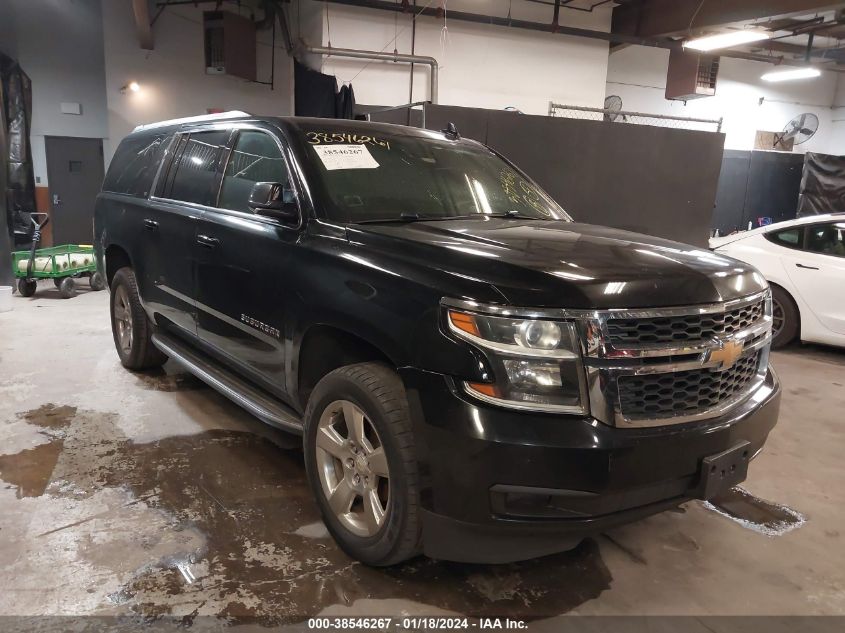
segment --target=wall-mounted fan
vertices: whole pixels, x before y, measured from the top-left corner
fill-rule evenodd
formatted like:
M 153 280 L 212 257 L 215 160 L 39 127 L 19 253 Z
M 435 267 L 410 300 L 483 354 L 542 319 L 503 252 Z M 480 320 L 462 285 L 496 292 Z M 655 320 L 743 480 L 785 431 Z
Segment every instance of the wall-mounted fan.
M 785 127 L 782 133 L 775 135 L 773 149 L 790 150 L 794 145 L 799 145 L 807 141 L 814 136 L 818 129 L 819 123 L 818 117 L 812 113 L 802 113 L 791 120 Z
M 619 118 L 619 112 L 621 111 L 623 103 L 621 97 L 617 95 L 610 95 L 605 99 L 604 104 L 605 114 L 603 115 L 604 121 L 613 122 Z M 625 115 L 621 115 L 624 122 L 626 119 Z

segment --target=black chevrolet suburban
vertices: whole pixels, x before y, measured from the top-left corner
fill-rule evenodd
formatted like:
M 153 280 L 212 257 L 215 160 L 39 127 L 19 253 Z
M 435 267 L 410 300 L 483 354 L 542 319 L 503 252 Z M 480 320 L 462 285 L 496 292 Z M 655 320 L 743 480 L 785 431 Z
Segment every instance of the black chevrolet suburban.
M 302 434 L 306 473 L 328 530 L 348 554 L 370 565 L 390 565 L 417 555 L 469 562 L 507 562 L 566 550 L 587 535 L 676 506 L 690 499 L 708 499 L 745 479 L 749 462 L 761 449 L 779 414 L 780 386 L 768 363 L 772 321 L 769 288 L 754 268 L 706 250 L 624 231 L 577 223 L 527 176 L 493 150 L 450 129 L 444 132 L 343 120 L 262 117 L 228 113 L 141 126 L 120 142 L 97 200 L 94 231 L 98 266 L 108 281 L 114 341 L 122 364 L 133 371 L 162 365 L 169 357 L 268 424 Z

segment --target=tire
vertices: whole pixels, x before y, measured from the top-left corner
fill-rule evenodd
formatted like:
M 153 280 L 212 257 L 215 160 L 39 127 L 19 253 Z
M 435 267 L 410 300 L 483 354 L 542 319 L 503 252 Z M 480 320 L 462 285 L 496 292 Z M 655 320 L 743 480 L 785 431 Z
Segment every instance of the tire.
M 29 280 L 24 278 L 20 278 L 17 283 L 17 287 L 20 294 L 24 297 L 30 297 L 34 295 L 36 291 L 37 287 L 37 282 L 33 279 Z
M 59 288 L 60 296 L 65 299 L 71 298 L 77 295 L 74 279 L 70 277 L 63 277 L 58 287 Z
M 105 287 L 105 281 L 102 274 L 98 270 L 90 274 L 89 280 L 89 284 L 90 288 L 94 291 L 102 291 Z
M 799 336 L 800 328 L 800 315 L 797 307 L 790 294 L 780 287 L 772 285 L 773 319 L 773 332 L 772 349 L 781 349 L 793 342 Z
M 57 289 L 60 288 L 61 283 L 63 280 L 63 278 L 61 277 L 56 277 L 52 279 L 55 286 Z
M 304 453 L 308 480 L 327 528 L 343 551 L 353 558 L 372 566 L 389 566 L 416 556 L 421 552 L 419 475 L 408 405 L 403 384 L 394 370 L 380 363 L 369 362 L 342 367 L 331 372 L 318 383 L 310 396 L 305 413 Z M 356 408 L 362 415 L 363 441 L 360 433 L 350 433 L 345 422 Z M 347 504 L 348 488 L 353 488 L 356 474 L 360 476 L 359 492 Z M 333 511 L 330 497 L 339 499 Z M 381 514 L 373 510 L 376 500 Z
M 122 365 L 128 369 L 139 370 L 160 367 L 168 358 L 153 345 L 151 339 L 153 328 L 141 304 L 134 272 L 130 267 L 123 267 L 116 272 L 111 284 L 110 313 L 114 343 Z

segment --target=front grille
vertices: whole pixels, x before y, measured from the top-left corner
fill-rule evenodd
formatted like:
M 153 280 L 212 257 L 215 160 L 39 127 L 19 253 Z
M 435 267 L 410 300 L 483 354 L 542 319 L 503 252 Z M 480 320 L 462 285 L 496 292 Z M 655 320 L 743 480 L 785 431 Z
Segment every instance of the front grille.
M 623 375 L 618 378 L 619 401 L 622 415 L 627 419 L 660 418 L 695 414 L 715 407 L 748 389 L 758 370 L 760 350 L 741 359 L 724 371 L 712 371 L 708 369 L 698 369 L 671 373 L 647 375 Z
M 718 313 L 643 318 L 639 319 L 611 318 L 607 320 L 607 331 L 612 345 L 619 349 L 632 349 L 665 344 L 677 344 L 694 345 L 707 342 L 714 338 L 737 332 L 754 324 L 764 316 L 764 301 L 762 300 Z

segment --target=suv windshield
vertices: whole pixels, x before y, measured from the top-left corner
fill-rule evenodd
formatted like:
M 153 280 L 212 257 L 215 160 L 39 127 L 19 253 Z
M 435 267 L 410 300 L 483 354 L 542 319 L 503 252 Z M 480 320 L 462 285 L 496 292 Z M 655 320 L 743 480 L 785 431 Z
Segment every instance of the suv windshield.
M 535 219 L 572 220 L 547 194 L 491 151 L 481 145 L 464 141 L 450 141 L 433 132 L 429 136 L 375 133 L 371 135 L 341 128 L 329 129 L 302 130 L 305 158 L 312 174 L 312 182 L 322 193 L 328 218 L 337 222 L 352 223 L 387 221 L 436 220 L 462 217 L 506 215 Z

